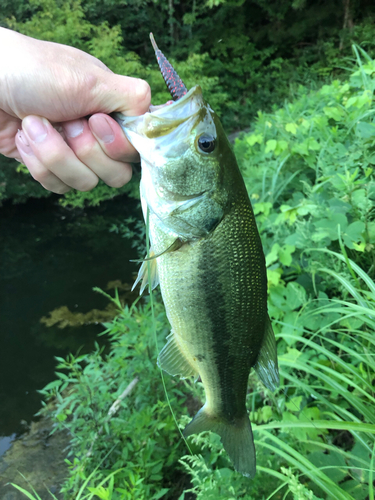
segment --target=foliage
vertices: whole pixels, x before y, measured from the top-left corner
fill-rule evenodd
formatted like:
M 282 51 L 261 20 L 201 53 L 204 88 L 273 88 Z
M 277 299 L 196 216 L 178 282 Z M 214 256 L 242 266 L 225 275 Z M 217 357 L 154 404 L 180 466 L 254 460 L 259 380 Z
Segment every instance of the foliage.
M 35 182 L 33 178 L 24 170 L 13 160 L 0 156 L 0 208 L 2 200 L 12 199 L 14 203 L 23 203 L 30 197 L 41 198 L 50 196 L 50 193 L 43 188 L 39 183 Z
M 375 220 L 374 206 L 375 196 L 374 154 L 375 129 L 373 122 L 372 98 L 375 80 L 374 63 L 371 59 L 366 59 L 345 83 L 335 81 L 316 92 L 309 92 L 301 86 L 298 99 L 271 114 L 259 113 L 255 126 L 250 134 L 237 141 L 235 148 L 246 181 L 251 188 L 250 193 L 258 219 L 265 249 L 271 288 L 271 313 L 277 318 L 281 303 L 290 303 L 284 294 L 284 298 L 276 296 L 282 273 L 295 283 L 290 291 L 295 295 L 295 287 L 303 286 L 308 292 L 329 290 L 329 279 L 322 283 L 320 277 L 313 283 L 308 273 L 314 273 L 314 260 L 308 259 L 306 251 L 309 247 L 329 247 L 338 251 L 340 236 L 354 261 L 360 263 L 374 276 Z M 297 301 L 296 308 L 305 300 L 302 293 Z M 331 261 L 330 265 L 342 268 L 337 262 Z
M 280 104 L 285 97 L 292 96 L 299 83 L 313 87 L 334 75 L 340 75 L 352 62 L 350 58 L 350 42 L 363 43 L 373 55 L 374 22 L 374 10 L 370 3 L 363 0 L 355 2 L 309 2 L 290 0 L 284 2 L 257 0 L 234 0 L 198 2 L 191 0 L 165 2 L 161 0 L 131 0 L 115 2 L 111 0 L 30 0 L 26 3 L 21 0 L 5 1 L 0 14 L 0 24 L 34 37 L 75 46 L 99 58 L 115 72 L 145 79 L 151 84 L 154 105 L 165 102 L 169 97 L 155 61 L 148 34 L 153 31 L 161 49 L 166 53 L 188 87 L 198 84 L 202 86 L 206 99 L 220 116 L 227 131 L 247 128 L 258 109 L 269 110 L 274 103 Z M 2 167 L 7 160 L 1 159 L 2 181 L 0 187 L 0 200 L 10 198 L 17 202 L 22 201 L 27 196 L 39 196 L 46 193 L 41 188 L 34 186 L 30 178 L 16 178 Z M 101 184 L 92 194 L 71 192 L 61 198 L 61 203 L 72 207 L 98 203 L 121 192 L 135 193 L 137 188 L 126 186 L 120 191 Z M 25 186 L 22 195 L 18 197 L 19 181 Z
M 137 253 L 140 257 L 146 255 L 146 236 L 145 225 L 143 220 L 133 217 L 129 217 L 124 219 L 123 223 L 113 224 L 109 230 L 117 234 L 121 234 L 121 236 L 130 240 L 132 248 L 136 248 Z
M 97 487 L 104 478 L 116 471 L 116 484 L 113 498 L 142 498 L 157 499 L 159 491 L 168 491 L 172 483 L 172 467 L 181 454 L 178 431 L 165 398 L 160 380 L 160 373 L 156 364 L 154 328 L 149 305 L 123 308 L 117 297 L 112 300 L 122 313 L 107 327 L 111 342 L 111 352 L 105 356 L 99 345 L 93 354 L 77 356 L 70 355 L 68 359 L 58 358 L 58 379 L 45 387 L 42 392 L 47 398 L 56 397 L 53 417 L 56 423 L 53 432 L 62 429 L 68 429 L 72 437 L 71 442 L 72 457 L 68 464 L 72 476 L 63 489 L 69 495 L 77 494 L 82 484 L 101 462 L 101 467 L 86 484 L 88 489 Z M 187 413 L 183 403 L 185 399 L 175 381 L 169 380 L 167 386 L 170 400 L 179 413 Z M 166 335 L 166 317 L 159 303 L 156 312 L 156 324 L 159 339 Z M 133 379 L 140 380 L 125 400 L 121 395 Z M 113 411 L 114 405 L 120 405 L 118 412 Z

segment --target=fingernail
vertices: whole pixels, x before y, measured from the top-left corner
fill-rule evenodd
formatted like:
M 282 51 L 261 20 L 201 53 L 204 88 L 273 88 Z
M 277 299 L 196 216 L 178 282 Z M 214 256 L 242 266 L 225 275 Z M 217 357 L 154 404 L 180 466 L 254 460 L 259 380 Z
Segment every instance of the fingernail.
M 16 144 L 17 148 L 21 154 L 33 155 L 33 152 L 29 144 L 23 131 L 22 130 L 18 130 L 17 136 L 18 140 Z
M 29 139 L 35 143 L 39 143 L 43 142 L 47 135 L 47 128 L 46 124 L 49 123 L 44 119 L 39 117 L 33 116 L 29 116 L 24 119 L 22 123 L 23 129 Z
M 113 129 L 109 123 L 104 117 L 100 116 L 96 116 L 91 118 L 89 122 L 92 132 L 102 141 L 107 144 L 113 142 L 115 135 Z
M 67 137 L 69 138 L 73 138 L 77 137 L 82 134 L 82 133 L 84 129 L 84 124 L 82 120 L 75 120 L 77 121 L 68 122 L 63 124 L 63 127 Z

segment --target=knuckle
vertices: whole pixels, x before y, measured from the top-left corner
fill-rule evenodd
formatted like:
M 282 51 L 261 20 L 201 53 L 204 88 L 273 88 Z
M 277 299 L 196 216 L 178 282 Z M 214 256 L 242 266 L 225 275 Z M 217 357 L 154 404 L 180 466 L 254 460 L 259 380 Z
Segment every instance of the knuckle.
M 137 98 L 139 102 L 148 106 L 151 100 L 151 90 L 150 86 L 146 81 L 139 79 L 137 83 L 136 92 Z
M 119 188 L 126 184 L 126 181 L 122 180 L 124 179 L 116 178 L 118 179 L 111 180 L 105 183 L 110 187 L 115 188 Z
M 0 154 L 4 155 L 6 157 L 12 158 L 16 154 L 18 153 L 12 144 L 0 144 Z
M 59 148 L 51 148 L 51 149 L 47 151 L 43 151 L 43 154 L 39 154 L 39 161 L 41 161 L 48 170 L 53 170 L 53 167 L 57 165 L 61 164 L 61 160 L 64 155 L 63 151 Z

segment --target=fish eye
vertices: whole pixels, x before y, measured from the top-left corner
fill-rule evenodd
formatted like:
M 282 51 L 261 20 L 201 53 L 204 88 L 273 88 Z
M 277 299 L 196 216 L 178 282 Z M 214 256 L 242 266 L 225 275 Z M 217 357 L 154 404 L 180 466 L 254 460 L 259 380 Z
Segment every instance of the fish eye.
M 198 138 L 198 145 L 200 150 L 205 153 L 210 153 L 214 151 L 216 144 L 215 138 L 209 135 L 203 135 Z

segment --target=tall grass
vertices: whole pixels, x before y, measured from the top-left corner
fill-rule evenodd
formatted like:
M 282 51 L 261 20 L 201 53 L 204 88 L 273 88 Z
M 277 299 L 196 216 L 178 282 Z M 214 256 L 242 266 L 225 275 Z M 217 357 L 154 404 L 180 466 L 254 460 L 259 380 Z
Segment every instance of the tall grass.
M 360 490 L 362 498 L 366 487 L 368 499 L 374 500 L 373 476 L 374 472 L 375 420 L 375 283 L 362 269 L 345 256 L 325 249 L 319 251 L 326 252 L 346 263 L 354 278 L 351 282 L 345 277 L 327 268 L 322 268 L 317 272 L 330 274 L 344 287 L 348 294 L 347 300 L 334 299 L 309 311 L 306 307 L 300 318 L 300 323 L 307 324 L 309 317 L 330 313 L 336 317 L 330 325 L 313 332 L 300 327 L 300 334 L 288 333 L 286 328 L 277 337 L 286 341 L 290 338 L 297 342 L 299 349 L 292 363 L 289 355 L 279 357 L 280 373 L 293 396 L 302 395 L 308 402 L 304 409 L 314 406 L 319 409 L 319 418 L 310 418 L 303 409 L 292 421 L 275 421 L 255 427 L 257 446 L 268 450 L 279 456 L 302 477 L 307 477 L 321 490 L 327 494 L 328 498 L 358 500 Z M 301 440 L 312 450 L 321 450 L 321 454 L 332 457 L 329 466 L 317 465 L 319 455 L 316 451 L 306 455 L 283 440 L 283 432 L 296 433 L 296 429 L 305 429 L 307 438 L 310 430 L 316 438 Z M 333 445 L 331 430 L 340 430 L 351 434 L 350 450 Z M 334 481 L 335 469 L 339 471 L 340 482 Z M 321 430 L 327 431 L 325 435 L 320 434 Z M 357 324 L 357 329 L 349 326 Z

